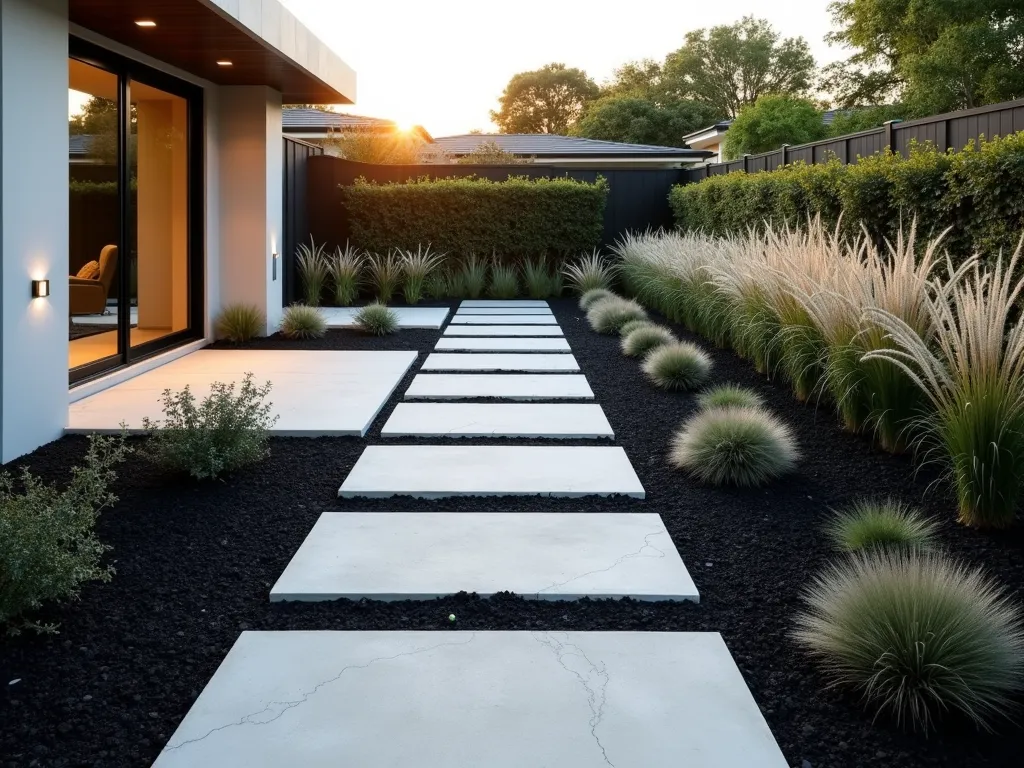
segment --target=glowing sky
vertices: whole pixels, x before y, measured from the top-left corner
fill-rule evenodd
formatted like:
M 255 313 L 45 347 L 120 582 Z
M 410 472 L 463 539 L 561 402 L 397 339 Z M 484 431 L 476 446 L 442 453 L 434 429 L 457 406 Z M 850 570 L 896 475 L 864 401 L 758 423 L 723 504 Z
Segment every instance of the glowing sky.
M 614 69 L 626 61 L 649 57 L 659 60 L 681 45 L 686 31 L 718 24 L 730 23 L 749 13 L 767 19 L 785 36 L 804 36 L 820 65 L 845 57 L 843 50 L 829 47 L 822 39 L 831 27 L 827 0 L 794 0 L 770 4 L 761 0 L 713 0 L 709 2 L 641 0 L 610 2 L 606 0 L 437 0 L 431 3 L 420 0 L 280 0 L 358 72 L 358 103 L 340 110 L 423 125 L 435 136 L 463 133 L 475 128 L 493 131 L 488 110 L 497 107 L 497 99 L 511 75 L 555 61 L 582 68 L 599 83 L 610 77 Z

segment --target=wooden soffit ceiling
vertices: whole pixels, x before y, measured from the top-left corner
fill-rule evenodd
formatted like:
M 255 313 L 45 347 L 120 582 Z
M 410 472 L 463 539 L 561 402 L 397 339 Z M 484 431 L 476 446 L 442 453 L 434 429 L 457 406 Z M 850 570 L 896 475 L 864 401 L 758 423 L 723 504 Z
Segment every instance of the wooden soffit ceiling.
M 71 22 L 200 77 L 221 85 L 266 85 L 281 91 L 285 103 L 353 103 L 355 98 L 355 72 L 275 0 L 69 0 L 69 18 Z M 153 21 L 154 27 L 141 27 L 135 23 L 140 20 Z M 231 61 L 231 66 L 220 66 L 217 61 Z

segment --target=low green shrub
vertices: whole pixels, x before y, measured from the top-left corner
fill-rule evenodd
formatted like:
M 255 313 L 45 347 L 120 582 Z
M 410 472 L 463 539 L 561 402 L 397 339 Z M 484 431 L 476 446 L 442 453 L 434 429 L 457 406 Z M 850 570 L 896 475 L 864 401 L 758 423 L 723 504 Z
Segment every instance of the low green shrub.
M 334 253 L 327 261 L 328 271 L 330 275 L 333 292 L 334 303 L 339 306 L 348 306 L 354 303 L 359 294 L 362 280 L 363 258 L 361 252 L 346 243 L 345 248 L 337 247 Z
M 599 250 L 595 248 L 590 254 L 582 256 L 574 262 L 565 265 L 562 272 L 571 289 L 581 296 L 590 291 L 597 289 L 610 290 L 614 281 L 615 269 L 601 254 Z
M 630 357 L 642 357 L 660 347 L 675 341 L 675 337 L 668 329 L 657 325 L 651 324 L 646 326 L 642 326 L 623 336 L 620 344 L 623 354 Z
M 198 404 L 188 385 L 180 391 L 163 390 L 163 421 L 144 420 L 143 426 L 150 436 L 148 454 L 155 463 L 171 471 L 188 473 L 197 480 L 214 479 L 261 460 L 268 454 L 269 430 L 277 420 L 277 416 L 270 416 L 272 403 L 264 402 L 271 389 L 270 381 L 259 387 L 255 386 L 253 373 L 246 373 L 236 396 L 236 383 L 213 382 L 209 395 Z
M 713 388 L 699 394 L 697 398 L 698 405 L 702 409 L 729 407 L 740 407 L 755 408 L 763 406 L 763 399 L 753 391 L 735 384 L 724 384 Z
M 920 511 L 894 499 L 879 500 L 858 500 L 847 508 L 837 511 L 826 527 L 826 532 L 838 550 L 852 552 L 875 547 L 905 547 L 921 551 L 929 550 L 934 547 L 938 524 L 924 517 Z
M 328 282 L 329 269 L 325 250 L 323 244 L 316 244 L 311 237 L 309 244 L 300 244 L 297 249 L 295 262 L 301 286 L 305 304 L 309 306 L 319 306 L 322 294 Z
M 131 451 L 122 437 L 115 438 L 92 435 L 83 465 L 72 470 L 70 483 L 63 490 L 47 484 L 23 467 L 18 483 L 8 472 L 0 473 L 0 625 L 13 635 L 25 628 L 43 632 L 56 631 L 56 625 L 35 623 L 29 616 L 47 601 L 65 601 L 77 597 L 81 583 L 94 580 L 109 581 L 114 573 L 113 566 L 100 564 L 107 547 L 95 536 L 95 525 L 100 512 L 116 502 L 117 498 L 109 489 L 116 477 L 114 469 Z
M 491 277 L 488 295 L 495 299 L 515 299 L 519 293 L 519 286 L 518 271 L 514 265 L 504 265 L 496 262 L 492 266 L 490 271 Z
M 385 305 L 377 303 L 373 303 L 362 308 L 354 317 L 356 327 L 366 333 L 379 336 L 391 334 L 398 330 L 398 317 L 396 313 Z
M 942 716 L 954 713 L 967 717 L 981 729 L 990 730 L 994 720 L 1008 717 L 1024 685 L 1024 631 L 1018 606 L 980 570 L 937 555 L 878 548 L 842 559 L 828 567 L 804 592 L 805 610 L 796 617 L 795 641 L 822 665 L 831 685 L 848 687 L 859 693 L 866 705 L 915 730 L 929 731 Z
M 233 304 L 224 308 L 218 317 L 216 323 L 216 330 L 218 338 L 237 343 L 246 342 L 263 334 L 266 326 L 266 319 L 264 314 L 256 305 L 240 304 Z
M 609 298 L 593 304 L 587 313 L 587 319 L 593 330 L 603 334 L 617 333 L 624 324 L 632 320 L 646 320 L 648 316 L 645 310 L 635 301 L 619 298 Z
M 579 299 L 578 306 L 583 310 L 587 310 L 599 301 L 610 298 L 621 298 L 609 290 L 602 288 L 592 288 L 583 293 Z
M 280 327 L 281 332 L 285 337 L 293 339 L 309 339 L 322 337 L 326 334 L 327 326 L 325 317 L 318 308 L 298 304 L 287 307 L 283 314 Z
M 516 255 L 537 256 L 579 252 L 595 247 L 601 239 L 608 185 L 602 177 L 590 184 L 563 177 L 534 179 L 516 176 L 499 182 L 473 177 L 433 179 L 423 178 L 402 183 L 377 184 L 360 179 L 354 185 L 342 187 L 342 201 L 349 214 L 353 242 L 366 250 L 381 252 L 392 247 L 415 249 L 420 243 L 431 243 L 439 250 L 455 254 L 496 253 L 503 262 Z
M 643 372 L 654 385 L 662 389 L 673 391 L 684 391 L 699 388 L 708 379 L 712 366 L 712 360 L 702 349 L 688 342 L 678 341 L 657 347 L 645 359 L 642 366 Z
M 670 458 L 673 465 L 686 471 L 700 481 L 714 485 L 731 485 L 743 487 L 760 486 L 793 470 L 799 455 L 794 436 L 788 427 L 763 408 L 726 407 L 703 410 L 685 422 L 673 440 Z

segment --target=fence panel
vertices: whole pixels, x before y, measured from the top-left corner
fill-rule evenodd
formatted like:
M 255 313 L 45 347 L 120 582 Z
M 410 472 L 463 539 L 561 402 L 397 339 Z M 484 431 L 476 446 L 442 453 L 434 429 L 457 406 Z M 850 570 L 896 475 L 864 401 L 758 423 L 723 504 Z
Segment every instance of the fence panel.
M 284 138 L 283 187 L 283 232 L 279 261 L 283 283 L 282 290 L 287 303 L 291 302 L 297 283 L 294 264 L 294 256 L 297 246 L 309 236 L 309 221 L 308 178 L 310 158 L 324 154 L 322 148 L 318 146 L 289 138 Z

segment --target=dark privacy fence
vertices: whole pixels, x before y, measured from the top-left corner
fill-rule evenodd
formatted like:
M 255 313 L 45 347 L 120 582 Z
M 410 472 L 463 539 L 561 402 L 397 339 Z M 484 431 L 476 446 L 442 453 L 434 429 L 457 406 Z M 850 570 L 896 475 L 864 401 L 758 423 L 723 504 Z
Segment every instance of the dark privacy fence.
M 727 162 L 707 165 L 684 172 L 686 181 L 695 182 L 713 175 L 726 174 L 735 171 L 772 171 L 783 165 L 802 161 L 808 164 L 823 163 L 834 157 L 843 163 L 854 163 L 858 158 L 878 153 L 888 148 L 907 156 L 911 142 L 930 142 L 942 151 L 949 149 L 960 151 L 971 141 L 978 142 L 982 137 L 990 139 L 1024 130 L 1024 99 L 909 121 L 888 123 L 878 128 L 849 135 L 776 150 Z
M 292 300 L 296 292 L 295 257 L 296 248 L 303 240 L 307 240 L 310 234 L 309 221 L 308 176 L 310 159 L 323 154 L 322 148 L 316 145 L 289 138 L 284 138 L 283 177 L 283 232 L 280 261 L 282 272 L 283 292 L 286 302 Z

